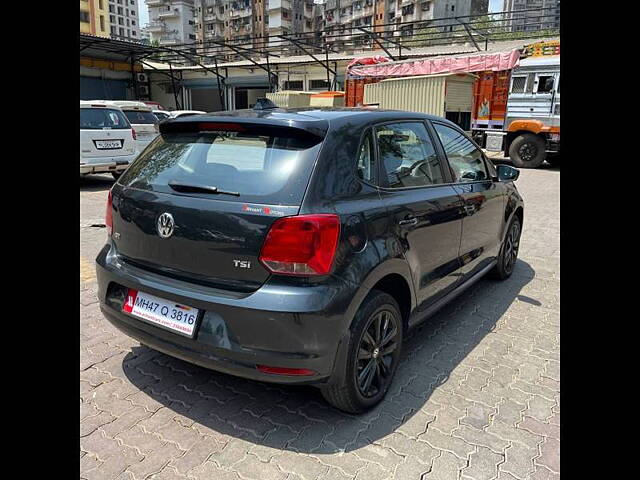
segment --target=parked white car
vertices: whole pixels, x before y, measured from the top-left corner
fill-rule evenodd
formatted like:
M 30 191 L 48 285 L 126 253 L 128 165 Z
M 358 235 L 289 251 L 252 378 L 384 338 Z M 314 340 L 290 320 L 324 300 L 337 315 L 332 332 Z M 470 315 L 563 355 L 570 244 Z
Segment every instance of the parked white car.
M 96 173 L 110 173 L 117 179 L 128 166 L 137 156 L 137 150 L 132 127 L 130 123 L 121 109 L 104 101 L 80 101 L 80 174 L 84 175 Z
M 153 108 L 143 102 L 137 101 L 129 101 L 120 100 L 116 101 L 110 101 L 111 104 L 122 109 L 122 110 L 134 129 L 138 153 L 142 152 L 151 141 L 158 135 L 159 131 L 158 126 L 159 120 L 153 112 Z
M 170 112 L 171 116 L 171 118 L 178 118 L 184 116 L 188 116 L 208 113 L 203 111 L 189 110 L 175 110 Z
M 172 118 L 171 114 L 167 111 L 159 110 L 153 110 L 152 112 L 158 119 L 160 121 Z

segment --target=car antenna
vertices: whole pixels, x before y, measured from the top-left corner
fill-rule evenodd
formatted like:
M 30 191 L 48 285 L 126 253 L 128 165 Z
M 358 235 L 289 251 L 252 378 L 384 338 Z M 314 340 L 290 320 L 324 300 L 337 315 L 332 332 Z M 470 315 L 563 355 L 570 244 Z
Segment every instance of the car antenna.
M 269 99 L 267 98 L 262 97 L 257 99 L 255 104 L 253 108 L 253 110 L 260 110 L 275 109 L 279 107 Z

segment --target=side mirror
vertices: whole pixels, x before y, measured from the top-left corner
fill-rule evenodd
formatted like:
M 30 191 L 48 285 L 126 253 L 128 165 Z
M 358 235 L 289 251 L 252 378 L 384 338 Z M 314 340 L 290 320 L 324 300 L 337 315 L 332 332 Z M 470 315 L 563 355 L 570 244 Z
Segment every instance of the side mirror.
M 511 166 L 507 165 L 499 165 L 496 167 L 497 173 L 498 181 L 504 182 L 509 181 L 515 181 L 518 179 L 520 172 L 519 170 Z

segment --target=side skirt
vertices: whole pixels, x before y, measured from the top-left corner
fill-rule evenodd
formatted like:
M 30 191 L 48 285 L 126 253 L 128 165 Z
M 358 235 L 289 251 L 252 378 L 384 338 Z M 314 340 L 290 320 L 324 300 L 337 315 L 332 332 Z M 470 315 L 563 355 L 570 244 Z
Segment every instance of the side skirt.
M 457 287 L 445 296 L 421 312 L 414 312 L 409 320 L 409 329 L 413 328 L 426 320 L 451 301 L 457 297 L 482 278 L 497 264 L 497 260 L 493 260 L 492 262 L 473 276 Z

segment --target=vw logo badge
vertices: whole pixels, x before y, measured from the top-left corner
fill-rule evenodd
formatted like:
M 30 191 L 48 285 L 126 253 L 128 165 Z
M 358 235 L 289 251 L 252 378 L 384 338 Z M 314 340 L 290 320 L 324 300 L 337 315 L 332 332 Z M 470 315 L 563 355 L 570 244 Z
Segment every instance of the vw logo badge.
M 161 238 L 167 238 L 171 236 L 174 230 L 174 219 L 170 213 L 165 212 L 158 217 L 157 224 L 157 229 L 158 233 Z

